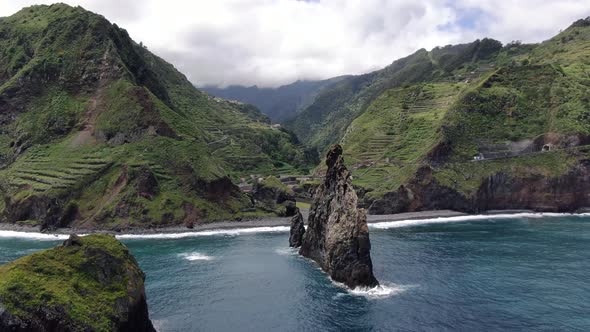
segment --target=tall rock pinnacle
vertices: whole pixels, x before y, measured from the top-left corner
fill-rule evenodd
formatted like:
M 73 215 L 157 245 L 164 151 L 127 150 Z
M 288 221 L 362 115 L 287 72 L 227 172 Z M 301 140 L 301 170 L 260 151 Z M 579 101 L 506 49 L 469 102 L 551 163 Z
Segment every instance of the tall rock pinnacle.
M 328 168 L 325 178 L 316 191 L 310 210 L 307 230 L 304 235 L 300 254 L 317 262 L 325 272 L 329 274 L 334 281 L 345 283 L 349 288 L 378 286 L 378 282 L 373 274 L 370 253 L 370 244 L 366 213 L 363 209 L 357 209 L 357 196 L 352 185 L 351 173 L 345 167 L 342 156 L 342 147 L 338 145 L 333 145 L 327 155 L 326 162 Z

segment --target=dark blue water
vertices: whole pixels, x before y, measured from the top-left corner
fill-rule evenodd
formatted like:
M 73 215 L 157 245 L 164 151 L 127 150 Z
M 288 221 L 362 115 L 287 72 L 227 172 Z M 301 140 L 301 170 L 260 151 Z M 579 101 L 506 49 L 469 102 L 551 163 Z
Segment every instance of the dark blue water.
M 151 317 L 161 331 L 427 331 L 498 331 L 505 330 L 590 331 L 590 217 L 565 217 L 482 220 L 440 224 L 410 223 L 404 227 L 385 229 L 371 228 L 372 254 L 376 277 L 387 286 L 378 294 L 353 294 L 335 285 L 311 262 L 296 255 L 286 248 L 288 235 L 284 232 L 202 236 L 177 239 L 124 239 L 136 257 L 147 276 L 147 291 Z M 0 239 L 0 264 L 54 244 L 58 241 L 25 239 Z

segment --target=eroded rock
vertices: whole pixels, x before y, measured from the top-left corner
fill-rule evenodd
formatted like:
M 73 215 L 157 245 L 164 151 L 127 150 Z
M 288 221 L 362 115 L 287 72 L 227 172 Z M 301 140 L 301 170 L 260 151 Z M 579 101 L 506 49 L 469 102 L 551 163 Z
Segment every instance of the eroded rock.
M 370 253 L 370 244 L 366 213 L 363 209 L 357 209 L 357 203 L 358 199 L 352 185 L 351 174 L 344 165 L 341 146 L 335 144 L 327 154 L 326 163 L 328 167 L 325 178 L 316 191 L 310 210 L 307 229 L 303 238 L 300 254 L 317 262 L 335 281 L 340 282 L 352 288 L 377 286 L 378 282 L 373 274 Z
M 295 214 L 291 220 L 290 232 L 289 245 L 291 247 L 297 248 L 302 245 L 303 237 L 305 233 L 304 220 L 302 215 L 299 209 L 297 207 Z

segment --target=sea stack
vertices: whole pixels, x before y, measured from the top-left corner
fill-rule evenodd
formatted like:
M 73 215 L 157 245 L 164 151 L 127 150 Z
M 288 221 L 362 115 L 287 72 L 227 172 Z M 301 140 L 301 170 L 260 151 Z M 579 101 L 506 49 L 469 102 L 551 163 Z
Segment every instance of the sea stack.
M 365 210 L 357 208 L 357 196 L 353 188 L 351 174 L 344 165 L 341 145 L 333 145 L 327 154 L 326 163 L 328 168 L 324 180 L 317 189 L 313 199 L 308 220 L 308 227 L 303 238 L 300 254 L 317 262 L 325 272 L 329 274 L 334 281 L 341 282 L 350 288 L 378 286 L 378 282 L 373 274 L 370 253 L 370 245 L 369 234 Z
M 305 232 L 304 222 L 303 217 L 298 207 L 295 214 L 291 220 L 289 244 L 290 247 L 297 248 L 301 246 Z

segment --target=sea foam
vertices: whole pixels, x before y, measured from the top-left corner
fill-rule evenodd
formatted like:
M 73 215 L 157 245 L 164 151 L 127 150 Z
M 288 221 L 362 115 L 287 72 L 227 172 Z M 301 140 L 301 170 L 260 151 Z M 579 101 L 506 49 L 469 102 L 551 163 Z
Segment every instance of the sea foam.
M 351 289 L 342 283 L 337 282 L 330 278 L 329 278 L 332 283 L 338 287 L 344 289 L 347 293 L 341 293 L 337 294 L 336 298 L 347 296 L 357 296 L 364 297 L 368 299 L 379 299 L 388 298 L 402 293 L 412 288 L 418 287 L 415 285 L 399 285 L 391 283 L 385 282 L 382 283 L 378 286 L 370 288 L 368 287 L 358 287 Z
M 214 259 L 214 257 L 210 256 L 197 252 L 193 252 L 189 253 L 184 253 L 179 255 L 187 260 L 192 261 L 198 261 L 200 260 L 209 261 Z
M 479 215 L 471 215 L 422 219 L 416 219 L 393 221 L 387 221 L 374 223 L 370 223 L 368 227 L 378 229 L 385 229 L 407 227 L 434 224 L 454 223 L 461 222 L 481 220 L 483 221 L 490 220 L 508 219 L 529 218 L 536 218 L 559 217 L 569 216 L 580 217 L 586 217 L 590 216 L 590 213 L 575 214 L 553 213 L 515 213 L 513 214 L 501 214 Z
M 590 213 L 573 214 L 561 213 L 516 213 L 512 214 L 470 215 L 461 216 L 404 220 L 369 223 L 368 226 L 374 229 L 385 229 L 406 227 L 442 223 L 466 222 L 466 221 L 502 219 L 560 217 L 568 216 L 577 217 L 589 217 Z M 266 227 L 234 228 L 230 229 L 217 229 L 189 232 L 167 233 L 139 234 L 124 234 L 116 235 L 117 238 L 122 240 L 129 239 L 177 239 L 207 236 L 235 236 L 247 234 L 264 233 L 278 233 L 289 232 L 290 227 L 286 226 L 268 226 Z M 0 231 L 0 238 L 17 238 L 46 241 L 53 241 L 64 240 L 68 238 L 69 234 L 54 234 L 35 232 L 11 231 Z M 83 236 L 88 234 L 80 234 Z
M 37 232 L 33 232 L 11 231 L 0 231 L 0 238 L 18 238 L 35 240 L 54 241 L 63 240 L 67 239 L 70 235 L 62 234 L 49 234 Z
M 275 226 L 271 227 L 259 227 L 245 228 L 227 229 L 223 229 L 200 231 L 191 232 L 169 233 L 143 234 L 131 234 L 117 235 L 117 239 L 177 239 L 197 237 L 208 236 L 234 236 L 246 234 L 261 233 L 268 233 L 287 232 L 291 229 L 286 226 Z

